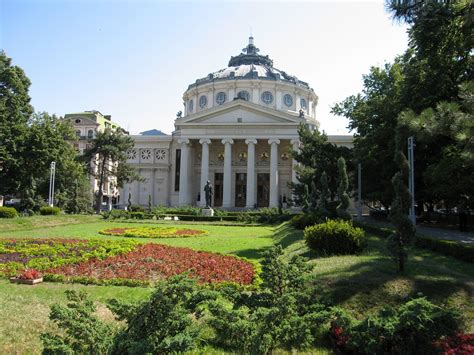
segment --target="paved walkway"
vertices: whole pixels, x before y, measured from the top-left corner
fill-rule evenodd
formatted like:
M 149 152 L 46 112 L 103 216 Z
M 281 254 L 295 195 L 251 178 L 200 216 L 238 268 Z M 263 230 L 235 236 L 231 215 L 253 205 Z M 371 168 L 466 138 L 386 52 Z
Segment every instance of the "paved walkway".
M 429 237 L 446 240 L 452 240 L 460 242 L 474 245 L 474 232 L 471 231 L 467 232 L 461 232 L 458 230 L 447 229 L 441 228 L 421 226 L 417 226 L 417 234 Z M 393 225 L 389 222 L 372 219 L 367 217 L 363 217 L 362 221 L 370 224 L 377 225 L 382 227 L 386 227 L 393 228 Z

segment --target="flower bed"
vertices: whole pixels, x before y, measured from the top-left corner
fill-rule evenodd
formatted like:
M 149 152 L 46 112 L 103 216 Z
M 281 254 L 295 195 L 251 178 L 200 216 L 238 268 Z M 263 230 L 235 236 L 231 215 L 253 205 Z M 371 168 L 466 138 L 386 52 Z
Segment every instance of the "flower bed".
M 121 227 L 117 227 L 100 231 L 99 233 L 105 235 L 109 235 L 129 237 L 140 238 L 179 238 L 192 237 L 206 234 L 206 231 L 194 229 L 187 229 L 172 227 L 131 227 L 125 228 Z
M 253 264 L 237 257 L 157 244 L 143 244 L 130 240 L 87 240 L 65 239 L 19 239 L 15 240 L 0 240 L 0 275 L 9 276 L 14 276 L 27 269 L 35 269 L 41 272 L 46 281 L 68 281 L 84 283 L 125 285 L 134 286 L 149 284 L 174 275 L 188 272 L 190 276 L 198 279 L 202 283 L 233 282 L 243 285 L 250 285 L 259 278 Z
M 79 263 L 91 259 L 104 259 L 110 256 L 120 255 L 132 251 L 138 244 L 138 242 L 127 240 L 108 241 L 100 240 L 53 239 L 12 239 L 4 240 L 0 239 L 0 275 L 13 276 L 25 269 L 30 268 L 42 271 L 53 267 L 57 267 L 63 265 Z
M 193 250 L 188 248 L 182 248 L 156 244 L 144 244 L 129 253 L 101 260 L 93 259 L 77 264 L 58 267 L 47 270 L 46 273 L 63 275 L 67 278 L 86 278 L 97 280 L 127 279 L 154 283 L 152 282 L 189 271 L 190 276 L 196 277 L 200 283 L 233 282 L 243 285 L 248 285 L 252 284 L 256 275 L 254 268 L 251 263 L 235 257 Z

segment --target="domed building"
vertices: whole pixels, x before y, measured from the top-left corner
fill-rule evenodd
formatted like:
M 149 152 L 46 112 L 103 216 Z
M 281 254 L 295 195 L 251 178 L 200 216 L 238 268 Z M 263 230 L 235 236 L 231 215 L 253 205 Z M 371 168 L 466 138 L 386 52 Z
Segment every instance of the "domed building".
M 171 136 L 150 134 L 134 136 L 135 148 L 128 152 L 129 163 L 135 166 L 146 181 L 126 184 L 121 194 L 121 203 L 126 204 L 129 196 L 133 204 L 147 205 L 150 198 L 153 205 L 190 205 L 205 206 L 205 201 L 203 188 L 209 179 L 214 188 L 213 206 L 230 209 L 264 207 L 278 207 L 280 199 L 283 203 L 292 197 L 287 183 L 298 181 L 289 149 L 298 149 L 298 126 L 302 123 L 314 129 L 320 126 L 315 116 L 318 97 L 309 84 L 273 66 L 273 61 L 266 55 L 261 55 L 251 36 L 248 44 L 238 56 L 231 57 L 227 67 L 203 77 L 190 84 L 183 95 L 184 110 L 179 112 L 175 121 L 175 130 Z M 351 137 L 329 136 L 330 140 L 338 144 L 352 145 Z

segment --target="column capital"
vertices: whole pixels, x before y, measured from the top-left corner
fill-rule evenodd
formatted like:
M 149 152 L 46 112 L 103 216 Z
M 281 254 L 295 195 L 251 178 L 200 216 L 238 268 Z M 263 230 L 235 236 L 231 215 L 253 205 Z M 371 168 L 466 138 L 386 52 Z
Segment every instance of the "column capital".
M 225 138 L 221 141 L 223 145 L 228 144 L 233 144 L 234 142 L 234 140 L 230 138 Z
M 207 138 L 203 138 L 199 140 L 199 143 L 202 144 L 211 144 L 211 139 Z
M 185 144 L 186 145 L 190 143 L 190 140 L 187 138 L 182 138 L 178 139 L 178 144 L 184 145 L 182 144 Z
M 270 145 L 275 143 L 276 144 L 280 144 L 280 140 L 277 138 L 272 138 L 268 140 L 268 144 L 270 144 Z
M 257 143 L 257 139 L 253 138 L 249 138 L 245 140 L 245 142 L 247 145 L 252 144 L 256 145 Z

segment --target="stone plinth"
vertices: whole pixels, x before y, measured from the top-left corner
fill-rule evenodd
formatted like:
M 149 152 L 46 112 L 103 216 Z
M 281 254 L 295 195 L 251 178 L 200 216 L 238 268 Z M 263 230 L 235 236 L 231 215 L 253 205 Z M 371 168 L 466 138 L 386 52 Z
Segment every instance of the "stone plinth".
M 205 216 L 212 216 L 210 217 L 214 216 L 214 210 L 211 208 L 203 208 L 202 211 L 202 215 Z

